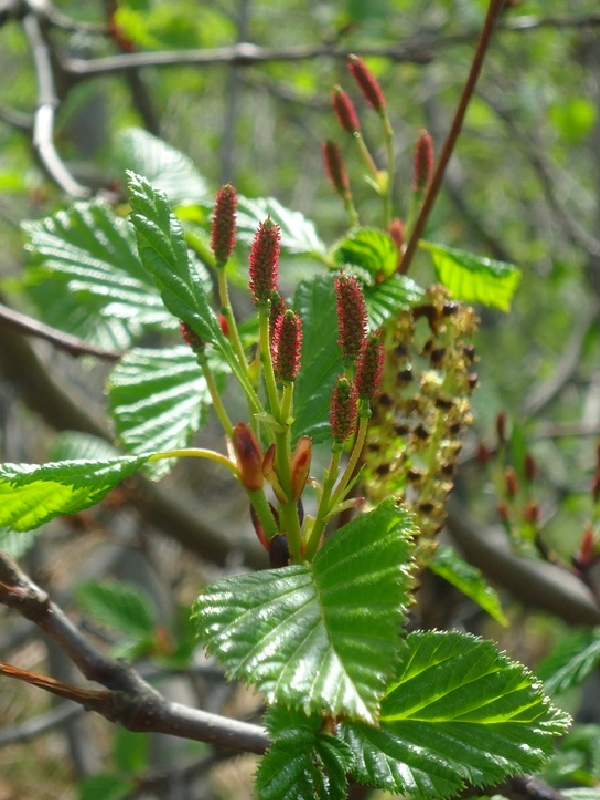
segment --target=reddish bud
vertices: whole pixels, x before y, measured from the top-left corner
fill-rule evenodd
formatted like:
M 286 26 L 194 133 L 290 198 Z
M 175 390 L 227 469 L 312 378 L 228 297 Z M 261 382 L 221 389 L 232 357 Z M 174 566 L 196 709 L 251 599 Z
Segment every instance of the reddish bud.
M 405 243 L 405 223 L 399 218 L 394 218 L 388 227 L 388 233 L 393 240 L 398 252 L 401 253 Z
M 333 92 L 332 99 L 333 108 L 340 124 L 344 131 L 351 134 L 360 131 L 360 124 L 352 102 L 347 93 L 338 85 L 336 85 Z
M 588 567 L 592 566 L 594 559 L 594 532 L 592 526 L 588 524 L 584 529 L 580 543 L 580 549 L 578 559 L 579 566 Z
M 234 427 L 231 441 L 237 464 L 239 479 L 243 486 L 250 491 L 256 491 L 262 489 L 264 482 L 262 468 L 263 456 L 257 440 L 251 428 L 245 423 L 239 422 Z
M 217 318 L 221 330 L 225 337 L 229 338 L 229 331 L 228 324 L 227 320 L 225 316 L 220 313 Z
M 424 128 L 420 132 L 417 142 L 414 166 L 414 174 L 413 191 L 420 193 L 424 193 L 429 187 L 433 176 L 433 165 L 434 161 L 432 140 L 430 135 Z
M 135 43 L 130 39 L 126 35 L 118 25 L 116 19 L 116 14 L 118 7 L 116 0 L 109 0 L 106 7 L 107 19 L 107 24 L 106 33 L 117 45 L 122 52 L 133 52 L 137 49 Z
M 496 416 L 495 425 L 497 441 L 497 445 L 502 445 L 506 443 L 506 416 L 504 412 L 498 412 Z
M 353 387 L 344 376 L 340 376 L 335 383 L 332 395 L 330 409 L 330 422 L 332 437 L 336 443 L 343 443 L 350 435 L 354 433 L 356 425 L 357 407 L 356 394 Z
M 195 353 L 200 352 L 204 349 L 205 345 L 203 341 L 186 322 L 180 320 L 180 331 L 184 341 Z
M 276 323 L 272 349 L 275 355 L 273 364 L 275 375 L 278 381 L 285 382 L 294 381 L 299 373 L 302 338 L 302 319 L 293 311 L 289 308 L 285 313 L 280 315 Z
M 356 277 L 341 273 L 334 281 L 336 297 L 336 307 L 340 336 L 339 343 L 341 347 L 344 361 L 355 362 L 362 350 L 365 339 L 367 326 L 367 318 L 365 301 L 361 285 Z
M 504 502 L 500 502 L 497 506 L 496 510 L 499 517 L 504 526 L 507 527 L 509 526 L 509 509 L 508 505 Z
M 236 216 L 237 200 L 236 189 L 230 184 L 226 184 L 217 194 L 212 218 L 211 247 L 214 254 L 217 267 L 223 267 L 232 254 L 234 249 L 236 237 Z
M 507 498 L 515 498 L 519 490 L 518 479 L 515 470 L 511 467 L 507 467 L 504 474 L 505 492 Z
M 263 459 L 262 468 L 263 474 L 266 479 L 273 489 L 275 495 L 280 503 L 287 503 L 289 500 L 282 488 L 275 470 L 276 445 L 273 442 L 269 447 Z
M 250 505 L 250 512 L 251 520 L 253 524 L 257 537 L 262 546 L 268 551 L 269 549 L 269 540 L 265 534 L 254 506 Z
M 538 527 L 540 515 L 540 510 L 538 502 L 529 501 L 525 507 L 524 516 L 526 523 L 534 527 Z
M 476 448 L 474 457 L 477 464 L 481 466 L 485 466 L 491 459 L 493 455 L 491 451 L 484 443 L 480 442 Z
M 386 102 L 383 92 L 377 80 L 361 58 L 355 55 L 350 55 L 348 63 L 348 67 L 355 81 L 369 104 L 376 112 L 381 114 L 385 109 Z
M 335 190 L 341 197 L 346 198 L 349 194 L 349 180 L 345 168 L 340 148 L 334 141 L 327 141 L 322 144 L 322 152 L 325 171 L 328 179 L 333 186 Z
M 312 440 L 308 435 L 301 436 L 291 457 L 290 467 L 293 499 L 296 501 L 301 497 L 309 475 L 312 455 Z
M 253 242 L 249 259 L 249 289 L 256 305 L 266 305 L 277 286 L 278 273 L 280 228 L 268 217 L 265 222 L 260 224 Z
M 537 463 L 535 459 L 531 454 L 527 453 L 524 459 L 524 476 L 526 481 L 530 483 L 534 481 L 537 475 L 538 470 Z
M 358 358 L 355 382 L 357 397 L 367 400 L 371 403 L 374 399 L 378 391 L 381 381 L 385 356 L 384 346 L 378 333 L 372 333 L 367 336 L 365 344 Z
M 600 465 L 593 476 L 591 490 L 592 497 L 594 504 L 598 503 L 600 500 Z
M 270 304 L 269 327 L 269 340 L 272 351 L 272 357 L 274 360 L 273 344 L 275 336 L 275 330 L 278 318 L 286 312 L 287 308 L 287 304 L 278 291 L 276 290 L 271 293 Z

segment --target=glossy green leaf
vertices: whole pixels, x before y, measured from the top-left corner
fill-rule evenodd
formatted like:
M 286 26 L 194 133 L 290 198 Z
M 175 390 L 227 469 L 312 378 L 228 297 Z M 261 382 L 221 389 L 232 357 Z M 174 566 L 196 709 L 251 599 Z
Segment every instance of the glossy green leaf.
M 488 584 L 480 570 L 467 563 L 457 552 L 453 547 L 440 545 L 427 566 L 434 574 L 439 576 L 458 589 L 465 595 L 473 600 L 494 619 L 505 627 L 508 622 L 503 612 L 499 597 L 493 588 Z
M 345 744 L 333 736 L 320 731 L 323 721 L 319 713 L 307 717 L 302 711 L 274 706 L 267 712 L 265 723 L 272 743 L 267 753 L 260 763 L 256 778 L 256 791 L 259 800 L 346 800 L 346 775 L 351 765 L 351 752 Z
M 380 727 L 372 727 L 360 722 L 343 722 L 338 733 L 354 752 L 355 764 L 352 774 L 360 782 L 412 797 L 444 798 L 456 795 L 469 783 L 478 786 L 499 784 L 506 776 L 539 770 L 553 749 L 555 737 L 564 732 L 570 721 L 568 716 L 551 705 L 527 669 L 499 653 L 492 643 L 458 632 L 418 632 L 409 635 L 398 675 L 381 705 Z
M 390 499 L 371 512 L 359 517 L 337 531 L 324 545 L 310 566 L 299 565 L 222 580 L 199 595 L 194 607 L 199 637 L 222 662 L 229 677 L 255 683 L 266 695 L 269 702 L 301 707 L 308 714 L 321 711 L 374 722 L 379 701 L 394 670 L 400 644 L 400 626 L 408 599 L 409 569 L 409 537 L 414 531 L 409 514 Z
M 521 275 L 520 270 L 512 264 L 474 255 L 462 250 L 449 248 L 427 242 L 421 242 L 420 247 L 429 252 L 439 281 L 450 289 L 454 297 L 470 302 L 480 302 L 488 306 L 493 306 L 508 312 Z
M 536 670 L 536 674 L 544 682 L 546 691 L 551 694 L 564 692 L 584 682 L 594 671 L 600 662 L 600 628 L 581 630 L 564 639 L 546 658 L 541 661 Z
M 375 284 L 364 286 L 364 296 L 367 309 L 369 330 L 377 330 L 389 319 L 397 315 L 399 310 L 409 308 L 423 301 L 425 292 L 416 282 L 406 276 L 394 274 L 385 280 Z
M 112 628 L 134 638 L 146 637 L 154 631 L 156 620 L 156 610 L 148 595 L 135 585 L 130 583 L 107 581 L 101 582 L 91 581 L 78 586 L 75 593 L 76 600 L 85 612 L 107 627 Z
M 23 227 L 31 240 L 26 246 L 34 255 L 34 266 L 28 273 L 27 283 L 29 294 L 38 306 L 41 320 L 104 347 L 125 348 L 147 327 L 174 327 L 176 323 L 164 307 L 159 294 L 140 262 L 132 229 L 126 220 L 116 216 L 106 203 L 96 200 L 75 205 L 41 220 L 24 222 Z
M 148 456 L 124 456 L 103 461 L 86 460 L 35 465 L 29 464 L 0 464 L 0 526 L 8 526 L 17 531 L 25 531 L 35 528 L 59 515 L 76 513 L 97 503 L 122 480 L 135 472 L 148 460 Z
M 206 201 L 208 192 L 206 182 L 189 157 L 172 147 L 161 139 L 140 128 L 132 127 L 122 130 L 117 134 L 115 152 L 117 160 L 123 167 L 123 173 L 127 169 L 145 177 L 156 189 L 164 192 L 171 204 L 179 204 Z
M 303 320 L 303 336 L 300 372 L 294 388 L 294 411 L 293 437 L 296 441 L 303 434 L 310 435 L 315 443 L 326 440 L 330 435 L 329 416 L 331 395 L 336 377 L 344 371 L 340 346 L 332 276 L 318 276 L 309 281 L 303 281 L 297 286 L 292 305 Z
M 378 280 L 382 280 L 389 277 L 395 273 L 398 265 L 398 252 L 392 238 L 385 232 L 376 228 L 358 228 L 353 230 L 334 245 L 330 254 L 332 261 L 341 268 L 357 268 L 364 271 Z
M 280 244 L 283 253 L 296 254 L 323 254 L 326 248 L 318 235 L 313 222 L 309 220 L 300 213 L 286 208 L 273 198 L 252 198 L 238 197 L 237 234 L 239 241 L 249 244 L 253 241 L 258 226 L 269 216 L 279 227 L 281 235 Z
M 133 349 L 119 362 L 111 374 L 108 384 L 109 404 L 116 426 L 116 432 L 119 440 L 129 452 L 134 453 L 167 451 L 187 446 L 192 436 L 204 423 L 206 410 L 212 400 L 204 378 L 193 353 L 188 346 L 160 350 Z M 169 471 L 170 460 L 165 459 L 146 466 L 156 479 Z M 216 374 L 222 374 L 223 366 L 216 362 Z

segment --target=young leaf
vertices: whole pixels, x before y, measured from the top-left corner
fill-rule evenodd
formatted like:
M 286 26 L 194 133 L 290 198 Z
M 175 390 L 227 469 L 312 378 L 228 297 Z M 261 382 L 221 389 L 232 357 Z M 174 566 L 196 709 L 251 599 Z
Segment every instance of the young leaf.
M 274 198 L 257 198 L 251 199 L 238 196 L 237 231 L 238 240 L 251 245 L 258 227 L 268 217 L 280 227 L 281 236 L 280 245 L 282 253 L 297 254 L 321 254 L 325 253 L 325 247 L 318 235 L 313 222 L 304 217 L 301 213 L 289 210 L 283 206 Z
M 331 395 L 336 376 L 343 372 L 341 350 L 337 340 L 339 336 L 333 282 L 330 276 L 317 276 L 311 280 L 300 282 L 294 295 L 293 306 L 302 319 L 303 335 L 300 372 L 294 388 L 294 411 L 293 438 L 295 442 L 302 434 L 311 435 L 315 444 L 330 437 L 329 414 Z
M 520 270 L 512 264 L 474 255 L 462 250 L 450 248 L 422 241 L 419 245 L 430 253 L 438 279 L 442 283 L 447 286 L 455 297 L 470 302 L 481 302 L 489 306 L 494 306 L 506 311 L 510 310 L 510 305 L 520 279 Z
M 143 592 L 133 584 L 118 583 L 106 581 L 102 583 L 93 581 L 81 584 L 77 587 L 75 594 L 77 601 L 88 614 L 107 627 L 113 628 L 136 639 L 149 636 L 153 633 L 156 622 L 156 610 L 147 594 Z
M 8 526 L 17 531 L 26 531 L 37 527 L 59 515 L 76 513 L 97 503 L 122 480 L 135 472 L 148 460 L 149 456 L 127 456 L 101 461 L 78 461 L 51 463 L 42 465 L 20 464 L 0 464 L 0 526 Z
M 600 628 L 596 628 L 578 632 L 561 642 L 546 658 L 541 661 L 536 670 L 537 676 L 544 682 L 546 691 L 553 694 L 560 693 L 579 685 L 588 678 L 600 663 Z
M 393 274 L 385 280 L 375 284 L 364 286 L 364 296 L 367 309 L 369 330 L 378 330 L 388 319 L 397 314 L 399 310 L 408 308 L 421 302 L 425 296 L 424 290 L 409 277 L 397 274 Z
M 133 349 L 119 362 L 111 374 L 108 384 L 109 405 L 115 420 L 117 436 L 128 451 L 135 454 L 149 451 L 158 452 L 180 448 L 188 445 L 192 434 L 202 426 L 207 408 L 212 400 L 204 378 L 194 356 L 188 346 L 159 350 Z M 147 466 L 154 478 L 161 477 L 169 471 L 169 460 L 165 459 Z M 223 363 L 215 362 L 215 373 L 223 375 Z
M 208 301 L 205 272 L 189 259 L 181 225 L 173 214 L 163 193 L 155 191 L 145 178 L 129 172 L 129 195 L 132 208 L 131 219 L 136 231 L 139 252 L 142 263 L 159 287 L 164 304 L 176 318 L 187 323 L 204 342 L 213 344 L 221 353 L 242 385 L 248 386 L 248 379 L 246 373 L 239 363 L 230 343 L 224 334 Z
M 356 228 L 334 245 L 330 255 L 334 263 L 340 267 L 357 268 L 379 281 L 386 279 L 395 273 L 398 263 L 398 252 L 392 238 L 385 232 L 375 228 Z
M 371 512 L 357 518 L 336 532 L 324 545 L 310 566 L 297 565 L 224 580 L 208 588 L 196 601 L 194 611 L 199 637 L 222 662 L 228 676 L 254 683 L 265 693 L 269 702 L 302 707 L 308 715 L 316 711 L 374 722 L 385 686 L 394 671 L 400 645 L 400 627 L 408 598 L 409 572 L 409 537 L 414 531 L 410 516 L 390 499 Z
M 36 268 L 30 269 L 27 281 L 29 293 L 38 306 L 41 318 L 48 323 L 101 346 L 125 348 L 147 327 L 174 327 L 175 321 L 164 307 L 159 294 L 140 263 L 136 250 L 135 238 L 127 221 L 116 216 L 104 202 L 95 200 L 85 203 L 76 203 L 68 209 L 37 221 L 26 221 L 22 226 L 31 239 L 27 248 L 33 252 Z
M 381 703 L 380 728 L 371 727 L 361 722 L 343 722 L 339 727 L 339 735 L 353 750 L 356 765 L 351 773 L 360 782 L 412 797 L 444 798 L 459 794 L 467 783 L 480 786 L 499 783 L 508 775 L 537 771 L 552 751 L 554 738 L 565 730 L 569 723 L 568 715 L 553 708 L 527 669 L 499 653 L 492 643 L 454 632 L 418 632 L 409 635 L 401 666 L 388 694 Z
M 205 179 L 197 170 L 191 159 L 159 138 L 140 128 L 132 127 L 122 130 L 117 134 L 115 152 L 116 159 L 123 166 L 123 173 L 128 169 L 143 176 L 157 189 L 164 193 L 172 205 L 199 202 L 207 200 L 207 187 Z
M 457 552 L 454 548 L 448 546 L 440 545 L 427 566 L 434 574 L 439 576 L 458 589 L 465 595 L 473 600 L 494 619 L 502 625 L 507 626 L 508 622 L 502 610 L 501 604 L 497 594 L 494 590 L 485 580 L 480 570 L 467 563 Z
M 267 753 L 260 763 L 256 778 L 256 789 L 259 800 L 344 800 L 346 796 L 346 775 L 352 764 L 352 755 L 348 747 L 334 736 L 320 732 L 323 720 L 318 713 L 307 717 L 302 711 L 274 706 L 266 713 L 265 723 L 272 743 Z

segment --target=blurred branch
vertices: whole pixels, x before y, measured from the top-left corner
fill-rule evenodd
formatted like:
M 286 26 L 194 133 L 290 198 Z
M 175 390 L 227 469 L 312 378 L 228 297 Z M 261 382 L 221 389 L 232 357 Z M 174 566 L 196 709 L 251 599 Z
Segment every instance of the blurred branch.
M 5 324 L 23 332 L 50 342 L 57 348 L 77 357 L 85 355 L 92 355 L 98 358 L 109 361 L 118 361 L 124 354 L 117 351 L 112 351 L 96 347 L 76 337 L 53 328 L 8 307 L 0 303 L 0 324 Z
M 356 45 L 351 49 L 326 44 L 285 48 L 264 48 L 252 43 L 241 42 L 229 47 L 199 50 L 189 50 L 134 53 L 92 60 L 76 59 L 66 59 L 61 66 L 75 79 L 98 76 L 145 67 L 176 66 L 187 64 L 201 66 L 222 64 L 244 67 L 266 63 L 303 61 L 325 57 L 345 61 L 351 52 L 360 52 L 362 57 L 375 56 L 385 58 L 398 63 L 404 62 L 420 64 L 431 63 L 440 49 L 460 44 L 470 43 L 478 38 L 480 29 L 471 29 L 460 34 L 444 36 L 418 35 L 406 43 L 389 47 Z M 540 18 L 529 16 L 508 19 L 498 26 L 498 30 L 516 33 L 523 33 L 545 28 L 591 28 L 600 26 L 600 14 L 574 18 Z
M 85 708 L 70 701 L 66 701 L 50 711 L 6 728 L 0 729 L 0 747 L 27 742 L 61 726 L 66 722 L 74 719 L 85 713 Z
M 90 197 L 91 191 L 77 182 L 69 172 L 57 152 L 54 143 L 54 116 L 58 101 L 55 90 L 49 48 L 42 32 L 38 17 L 33 13 L 28 13 L 23 19 L 22 24 L 31 49 L 37 84 L 37 104 L 33 124 L 33 148 L 42 166 L 52 180 L 68 195 L 79 198 Z
M 542 609 L 569 623 L 594 626 L 600 624 L 600 611 L 589 591 L 575 576 L 563 569 L 549 563 L 516 556 L 509 547 L 504 535 L 495 536 L 493 531 L 477 524 L 465 506 L 452 497 L 448 504 L 448 528 L 452 538 L 469 562 L 480 569 L 489 578 L 510 592 L 513 597 L 526 605 Z
M 84 637 L 79 630 L 41 588 L 31 581 L 8 556 L 0 551 L 0 602 L 31 621 L 54 642 L 56 643 L 88 680 L 96 682 L 107 688 L 101 691 L 81 689 L 6 665 L 0 665 L 0 673 L 37 685 L 52 693 L 76 701 L 88 711 L 94 711 L 134 732 L 162 733 L 246 752 L 264 753 L 268 745 L 267 732 L 260 726 L 193 709 L 178 703 L 168 702 L 126 662 L 112 659 L 98 652 Z

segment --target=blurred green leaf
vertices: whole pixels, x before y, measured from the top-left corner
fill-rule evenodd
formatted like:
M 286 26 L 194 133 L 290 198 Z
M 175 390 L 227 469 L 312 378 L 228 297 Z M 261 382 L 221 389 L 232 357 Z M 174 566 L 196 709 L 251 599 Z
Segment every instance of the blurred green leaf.
M 576 632 L 567 637 L 547 656 L 537 665 L 536 674 L 544 682 L 546 691 L 551 694 L 564 692 L 573 687 L 578 686 L 588 678 L 600 663 L 600 627 Z
M 115 143 L 115 155 L 124 175 L 127 169 L 144 176 L 157 189 L 165 193 L 169 201 L 172 205 L 214 201 L 208 195 L 207 183 L 188 157 L 162 140 L 139 128 L 131 127 L 120 131 L 117 135 Z
M 269 217 L 280 227 L 281 237 L 280 244 L 282 252 L 292 254 L 324 254 L 325 246 L 317 234 L 314 224 L 300 213 L 284 207 L 274 198 L 249 198 L 238 196 L 237 235 L 240 241 L 248 244 L 252 243 L 258 226 Z
M 588 137 L 596 121 L 597 111 L 593 102 L 587 97 L 573 97 L 567 98 L 563 97 L 560 101 L 552 104 L 548 109 L 548 117 L 562 140 L 572 145 L 582 144 Z
M 474 255 L 465 251 L 421 241 L 419 246 L 430 253 L 438 280 L 450 290 L 454 297 L 470 302 L 478 302 L 508 311 L 521 276 L 520 270 L 512 264 Z
M 334 245 L 330 253 L 331 261 L 341 268 L 346 268 L 363 270 L 378 281 L 388 278 L 395 273 L 398 265 L 398 252 L 392 238 L 385 232 L 376 228 L 358 228 L 353 230 Z
M 110 581 L 97 582 L 91 581 L 79 585 L 76 590 L 75 595 L 77 603 L 91 616 L 99 622 L 108 627 L 116 630 L 136 639 L 144 638 L 152 634 L 156 625 L 157 613 L 153 603 L 148 595 L 134 584 Z
M 399 310 L 409 308 L 421 302 L 425 296 L 425 291 L 409 277 L 397 274 L 393 274 L 385 280 L 375 284 L 364 286 L 364 296 L 367 309 L 369 330 L 377 330 L 389 319 L 396 315 Z
M 497 594 L 492 587 L 488 584 L 480 570 L 467 563 L 457 552 L 454 548 L 440 544 L 437 550 L 427 565 L 432 572 L 441 577 L 468 597 L 473 600 L 494 619 L 502 625 L 507 626 L 508 622 L 502 610 L 501 604 Z
M 96 774 L 85 778 L 78 788 L 78 800 L 121 800 L 129 794 L 134 788 L 132 782 L 118 776 L 109 774 Z

